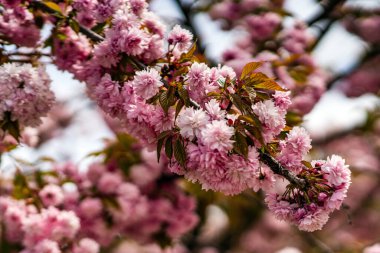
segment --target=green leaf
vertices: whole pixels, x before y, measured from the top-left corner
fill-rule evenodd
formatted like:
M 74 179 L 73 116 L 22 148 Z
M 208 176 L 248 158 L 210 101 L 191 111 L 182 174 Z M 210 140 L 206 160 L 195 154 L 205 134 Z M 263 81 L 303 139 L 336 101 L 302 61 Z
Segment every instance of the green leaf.
M 166 114 L 168 111 L 169 107 L 168 94 L 168 90 L 165 90 L 161 92 L 159 97 L 159 101 L 161 106 L 165 112 Z
M 244 156 L 245 157 L 249 156 L 248 155 L 248 146 L 246 138 L 241 132 L 237 131 L 235 134 L 234 150 L 239 154 Z
M 186 161 L 186 152 L 183 144 L 181 140 L 179 139 L 177 139 L 174 144 L 174 156 L 177 162 L 183 167 L 185 167 Z
M 240 79 L 242 80 L 243 79 L 247 76 L 248 76 L 254 71 L 262 65 L 262 63 L 260 62 L 252 62 L 247 64 L 246 64 L 243 69 L 241 75 Z
M 181 56 L 181 62 L 185 62 L 186 61 L 191 60 L 196 50 L 196 42 L 195 40 L 191 47 L 187 53 L 183 53 Z
M 301 163 L 307 167 L 307 168 L 312 169 L 313 167 L 311 163 L 307 161 L 302 161 Z
M 163 139 L 170 135 L 172 132 L 172 130 L 169 130 L 161 132 L 157 138 L 158 140 Z
M 265 146 L 265 143 L 261 133 L 260 128 L 256 127 L 252 127 L 252 126 L 247 125 L 245 126 L 244 126 L 248 132 L 252 135 L 259 141 L 262 146 Z
M 302 123 L 303 121 L 302 116 L 301 116 L 297 113 L 289 111 L 288 111 L 285 118 L 286 120 L 287 125 L 293 127 L 291 126 L 296 126 Z
M 76 20 L 70 19 L 69 24 L 73 31 L 76 31 L 74 32 L 79 33 L 80 29 L 80 25 L 79 24 Z
M 102 22 L 104 23 L 99 23 L 90 29 L 93 31 L 94 31 L 94 32 L 99 34 L 103 32 L 104 29 L 107 24 L 107 22 Z
M 165 153 L 168 158 L 171 159 L 173 155 L 173 148 L 172 141 L 172 137 L 168 137 L 165 143 Z
M 188 91 L 181 85 L 183 84 L 178 84 L 178 93 L 180 97 L 183 101 L 184 103 L 187 107 L 190 106 L 190 99 Z
M 59 5 L 53 2 L 49 1 L 44 1 L 43 4 L 49 7 L 49 8 L 62 15 L 62 11 Z

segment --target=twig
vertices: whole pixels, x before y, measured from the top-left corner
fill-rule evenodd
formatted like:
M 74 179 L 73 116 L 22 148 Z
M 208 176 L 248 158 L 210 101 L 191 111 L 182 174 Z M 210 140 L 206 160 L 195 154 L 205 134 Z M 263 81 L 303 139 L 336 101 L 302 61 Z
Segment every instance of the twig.
M 285 168 L 277 161 L 270 155 L 264 152 L 260 152 L 260 157 L 263 162 L 267 165 L 268 165 L 271 170 L 276 174 L 284 177 L 291 183 L 298 186 L 300 189 L 304 189 L 307 185 L 307 183 L 304 179 L 300 178 L 295 175 L 290 171 Z
M 104 40 L 104 38 L 91 30 L 87 28 L 80 25 L 79 26 L 79 31 L 95 42 L 99 42 L 103 40 Z M 31 2 L 31 4 L 44 11 L 50 14 L 57 14 L 57 11 L 51 8 L 44 3 L 38 0 L 35 0 Z M 64 18 L 63 16 L 62 18 Z
M 320 240 L 313 235 L 309 233 L 301 231 L 299 231 L 300 236 L 308 243 L 318 249 L 318 252 L 323 253 L 334 253 L 334 251 L 328 246 Z

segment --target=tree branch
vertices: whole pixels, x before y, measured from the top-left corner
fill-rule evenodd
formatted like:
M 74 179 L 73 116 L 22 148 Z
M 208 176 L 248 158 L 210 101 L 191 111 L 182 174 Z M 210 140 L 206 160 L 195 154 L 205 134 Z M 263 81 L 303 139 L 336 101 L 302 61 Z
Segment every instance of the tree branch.
M 322 5 L 323 9 L 325 9 L 313 18 L 307 22 L 308 26 L 310 26 L 321 20 L 326 18 L 330 16 L 330 14 L 334 11 L 335 7 L 342 3 L 343 3 L 347 0 L 330 0 L 324 5 Z
M 332 89 L 336 82 L 350 75 L 351 74 L 360 67 L 363 63 L 380 54 L 380 48 L 373 47 L 365 53 L 357 62 L 357 63 L 352 66 L 348 71 L 341 73 L 338 74 L 328 82 L 326 86 L 326 90 Z
M 196 41 L 197 48 L 201 54 L 204 54 L 205 50 L 200 40 L 200 36 L 195 27 L 193 19 L 193 14 L 191 10 L 191 4 L 186 4 L 186 5 L 180 0 L 175 0 L 175 2 L 180 9 L 185 18 L 184 23 L 185 26 L 187 26 L 191 33 L 195 35 L 193 36 L 198 39 Z
M 336 21 L 336 19 L 334 18 L 330 18 L 327 23 L 324 27 L 320 29 L 320 32 L 317 38 L 313 44 L 311 45 L 310 50 L 310 51 L 314 50 L 317 46 L 322 40 L 328 32 L 332 26 Z
M 306 187 L 307 183 L 304 179 L 300 178 L 295 175 L 290 171 L 285 168 L 277 161 L 270 155 L 264 152 L 259 152 L 260 159 L 276 174 L 284 177 L 291 183 L 298 186 L 300 189 L 304 189 Z

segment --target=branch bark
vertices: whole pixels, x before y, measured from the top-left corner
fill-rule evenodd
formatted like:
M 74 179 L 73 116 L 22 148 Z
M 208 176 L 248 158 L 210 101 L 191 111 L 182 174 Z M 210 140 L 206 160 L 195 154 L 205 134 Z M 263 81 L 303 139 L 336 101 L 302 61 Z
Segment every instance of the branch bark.
M 338 5 L 343 3 L 347 0 L 330 0 L 324 5 L 322 5 L 322 6 L 324 10 L 318 14 L 313 18 L 307 22 L 308 26 L 310 26 L 321 20 L 329 17 L 330 15 Z
M 306 180 L 298 177 L 290 171 L 285 168 L 269 154 L 264 152 L 260 152 L 260 159 L 276 174 L 282 176 L 288 180 L 291 183 L 298 186 L 300 189 L 304 189 L 307 185 L 307 184 Z

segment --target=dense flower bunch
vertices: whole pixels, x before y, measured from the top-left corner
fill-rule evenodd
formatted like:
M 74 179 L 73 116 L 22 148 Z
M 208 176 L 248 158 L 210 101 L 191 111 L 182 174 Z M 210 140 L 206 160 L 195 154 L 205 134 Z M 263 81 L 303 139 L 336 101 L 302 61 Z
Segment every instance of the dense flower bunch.
M 305 24 L 300 21 L 293 21 L 293 25 L 284 25 L 285 16 L 279 11 L 282 7 L 280 2 L 264 1 L 250 1 L 242 0 L 240 1 L 223 1 L 214 5 L 211 7 L 210 16 L 215 19 L 222 19 L 228 22 L 230 27 L 242 28 L 247 32 L 238 39 L 235 46 L 225 51 L 223 55 L 223 60 L 226 65 L 233 67 L 236 72 L 240 73 L 246 63 L 253 61 L 265 61 L 266 63 L 260 70 L 272 78 L 276 78 L 282 86 L 292 91 L 292 99 L 293 103 L 290 109 L 298 113 L 303 114 L 309 113 L 324 92 L 327 79 L 326 75 L 316 64 L 309 53 L 310 48 L 314 42 L 314 38 L 307 30 Z
M 147 161 L 149 169 L 139 164 L 139 154 L 121 156 L 114 146 L 106 150 L 106 162 L 93 164 L 84 175 L 68 165 L 57 170 L 52 181 L 36 180 L 39 193 L 36 201 L 48 209 L 72 210 L 84 225 L 78 232 L 81 236 L 93 238 L 102 246 L 109 246 L 119 234 L 143 242 L 149 242 L 159 238 L 178 238 L 194 226 L 198 218 L 193 213 L 195 202 L 181 191 L 170 172 L 184 176 L 191 181 L 200 183 L 203 189 L 221 192 L 227 195 L 236 195 L 248 189 L 272 192 L 279 177 L 288 179 L 289 183 L 284 193 L 272 196 L 268 202 L 271 210 L 276 213 L 277 206 L 285 202 L 291 209 L 286 217 L 277 216 L 295 223 L 300 229 L 311 231 L 318 229 L 326 222 L 329 212 L 340 207 L 350 182 L 350 174 L 342 158 L 335 156 L 328 160 L 311 164 L 303 160 L 310 148 L 310 138 L 305 130 L 287 118 L 289 109 L 304 113 L 311 110 L 323 90 L 324 76 L 315 65 L 307 50 L 312 41 L 302 23 L 295 23 L 292 28 L 284 29 L 281 15 L 268 11 L 259 11 L 263 4 L 269 8 L 271 4 L 265 1 L 250 4 L 257 13 L 251 14 L 242 11 L 242 25 L 248 29 L 249 33 L 245 44 L 225 55 L 226 62 L 239 62 L 240 66 L 220 66 L 210 67 L 196 57 L 192 34 L 179 26 L 174 26 L 165 37 L 166 29 L 158 17 L 148 10 L 148 4 L 143 0 L 103 1 L 74 1 L 72 8 L 54 3 L 45 4 L 36 0 L 31 7 L 55 15 L 50 20 L 54 27 L 46 46 L 51 45 L 54 63 L 61 69 L 73 73 L 75 78 L 86 83 L 88 94 L 106 114 L 122 121 L 128 132 L 139 139 L 142 145 L 150 149 L 156 148 L 158 160 L 163 155 L 162 167 Z M 34 90 L 48 82 L 44 75 L 33 77 L 30 65 L 19 66 L 4 63 L 5 88 L 14 83 L 7 95 L 27 94 L 28 107 L 11 107 L 16 98 L 4 99 L 3 111 L 9 119 L 23 125 L 37 125 L 39 116 L 47 111 L 53 96 L 45 89 L 39 88 L 37 97 Z M 62 187 L 67 180 L 75 183 L 77 191 L 67 200 Z M 149 173 L 153 178 L 146 178 Z
M 310 150 L 310 139 L 303 129 L 286 124 L 286 113 L 293 104 L 308 111 L 310 107 L 294 98 L 292 104 L 290 93 L 283 88 L 287 87 L 297 94 L 293 77 L 289 77 L 288 67 L 296 64 L 295 69 L 314 69 L 314 64 L 305 51 L 310 41 L 302 24 L 296 24 L 294 28 L 278 32 L 281 27 L 281 18 L 275 13 L 262 13 L 263 17 L 248 17 L 245 23 L 270 22 L 251 30 L 253 34 L 250 39 L 258 43 L 274 38 L 283 42 L 284 57 L 261 49 L 263 57 L 257 58 L 265 63 L 251 62 L 239 71 L 239 77 L 232 68 L 225 66 L 209 67 L 205 63 L 197 62 L 192 33 L 176 25 L 165 38 L 165 27 L 155 15 L 148 10 L 145 1 L 131 1 L 100 2 L 98 5 L 90 2 L 82 3 L 76 0 L 74 7 L 78 16 L 88 7 L 88 27 L 94 27 L 93 20 L 105 22 L 102 32 L 103 38 L 90 32 L 92 42 L 77 33 L 73 22 L 60 23 L 53 31 L 53 52 L 56 64 L 62 69 L 72 72 L 76 78 L 86 83 L 89 94 L 107 114 L 121 120 L 130 134 L 139 138 L 143 145 L 152 148 L 157 147 L 158 157 L 163 153 L 170 159 L 170 170 L 202 185 L 203 189 L 219 191 L 229 195 L 238 194 L 247 189 L 272 191 L 276 179 L 275 173 L 286 177 L 290 181 L 290 187 L 303 188 L 313 188 L 309 174 L 312 169 L 304 165 L 303 156 Z M 273 80 L 273 65 L 281 77 L 280 85 Z M 108 175 L 104 181 L 119 182 L 116 175 Z M 321 75 L 317 74 L 312 84 L 319 87 Z M 286 176 L 284 170 L 292 171 L 295 175 Z M 306 86 L 303 80 L 301 87 L 304 95 Z M 310 94 L 318 97 L 320 93 L 313 90 Z M 313 104 L 316 100 L 307 98 L 307 102 Z M 307 72 L 307 81 L 314 74 Z M 101 190 L 102 184 L 94 183 Z M 274 158 L 280 163 L 271 163 Z M 294 53 L 303 55 L 294 57 Z M 164 43 L 168 46 L 165 52 Z
M 40 30 L 37 26 L 33 14 L 28 10 L 26 6 L 21 5 L 21 1 L 12 1 L 2 0 L 0 3 L 0 33 L 1 37 L 5 37 L 7 39 L 11 42 L 19 46 L 33 47 L 36 46 L 40 38 Z
M 0 83 L 0 126 L 5 131 L 10 131 L 12 135 L 17 135 L 15 131 L 17 132 L 19 127 L 32 126 L 38 126 L 41 122 L 41 117 L 46 116 L 54 101 L 54 95 L 50 89 L 50 80 L 43 68 L 35 68 L 28 64 L 6 63 L 0 66 L 0 74 L 1 78 Z
M 46 252 L 57 253 L 62 252 L 61 248 L 77 253 L 99 253 L 99 244 L 91 239 L 87 238 L 77 239 L 80 226 L 80 221 L 74 212 L 70 211 L 60 210 L 54 207 L 43 208 L 38 210 L 35 206 L 29 204 L 24 200 L 17 200 L 7 197 L 0 197 L 0 212 L 5 228 L 5 235 L 8 241 L 14 243 L 21 243 L 24 249 L 20 252 L 27 253 L 42 253 Z
M 300 171 L 299 174 L 308 178 L 312 185 L 309 189 L 305 190 L 295 189 L 290 186 L 288 186 L 284 194 L 280 194 L 272 193 L 267 195 L 266 201 L 270 210 L 275 214 L 278 219 L 289 221 L 297 225 L 300 230 L 310 231 L 319 230 L 327 221 L 331 212 L 336 209 L 339 209 L 347 193 L 348 188 L 350 184 L 350 171 L 342 158 L 338 156 L 334 155 L 326 161 L 312 161 L 312 169 Z
M 124 238 L 132 239 L 143 244 L 155 242 L 170 243 L 173 239 L 177 239 L 194 227 L 198 221 L 198 216 L 194 213 L 195 205 L 194 198 L 187 196 L 177 184 L 177 179 L 168 174 L 166 162 L 157 163 L 155 153 L 143 151 L 140 155 L 140 148 L 133 143 L 129 137 L 120 136 L 118 142 L 109 146 L 104 152 L 108 152 L 112 149 L 118 152 L 123 152 L 123 158 L 114 161 L 114 157 L 107 157 L 108 162 L 104 163 L 96 162 L 90 165 L 86 172 L 80 172 L 76 166 L 69 164 L 54 166 L 53 170 L 44 172 L 37 171 L 32 175 L 25 175 L 17 173 L 14 180 L 13 193 L 16 198 L 4 196 L 0 198 L 0 220 L 5 226 L 5 235 L 9 243 L 23 247 L 25 253 L 55 252 L 98 253 L 100 248 L 111 249 L 116 242 Z M 25 182 L 20 186 L 18 180 Z

